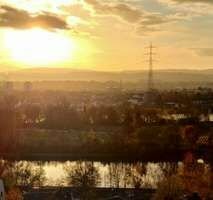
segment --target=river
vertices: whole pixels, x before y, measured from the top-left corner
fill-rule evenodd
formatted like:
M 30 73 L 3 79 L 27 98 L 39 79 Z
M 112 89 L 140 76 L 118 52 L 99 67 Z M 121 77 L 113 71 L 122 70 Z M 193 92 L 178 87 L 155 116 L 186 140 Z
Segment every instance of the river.
M 50 186 L 57 186 L 61 185 L 66 186 L 68 185 L 67 178 L 68 173 L 74 169 L 75 169 L 78 164 L 86 168 L 86 164 L 92 164 L 98 172 L 100 176 L 100 180 L 98 186 L 101 187 L 112 187 L 131 188 L 135 187 L 135 184 L 140 183 L 140 187 L 151 188 L 156 188 L 159 181 L 168 173 L 180 173 L 182 166 L 182 162 L 172 163 L 167 162 L 157 163 L 149 162 L 143 163 L 145 162 L 127 163 L 119 163 L 113 162 L 107 163 L 87 161 L 82 162 L 80 161 L 76 161 L 58 162 L 54 161 L 48 162 L 23 161 L 22 161 L 19 161 L 15 163 L 18 166 L 30 166 L 34 170 L 38 169 L 42 169 L 44 173 L 46 179 L 43 185 Z

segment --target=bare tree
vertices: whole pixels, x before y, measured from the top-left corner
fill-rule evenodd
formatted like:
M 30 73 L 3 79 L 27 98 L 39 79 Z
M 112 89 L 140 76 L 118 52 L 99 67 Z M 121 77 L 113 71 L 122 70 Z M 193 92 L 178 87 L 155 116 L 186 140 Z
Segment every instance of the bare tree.
M 77 187 L 80 189 L 80 193 L 81 199 L 95 199 L 94 194 L 91 189 L 98 186 L 98 185 L 100 181 L 100 175 L 97 168 L 95 167 L 93 162 L 82 162 L 78 161 L 74 166 L 66 166 L 65 170 L 66 168 L 67 175 L 66 179 L 69 185 L 76 187 Z
M 46 180 L 44 169 L 40 166 L 33 166 L 30 164 L 26 162 L 18 162 L 20 163 L 15 163 L 12 169 L 12 172 L 14 177 L 15 185 L 21 186 L 25 186 L 29 187 L 36 186 L 40 187 L 40 186 L 44 185 L 44 184 Z

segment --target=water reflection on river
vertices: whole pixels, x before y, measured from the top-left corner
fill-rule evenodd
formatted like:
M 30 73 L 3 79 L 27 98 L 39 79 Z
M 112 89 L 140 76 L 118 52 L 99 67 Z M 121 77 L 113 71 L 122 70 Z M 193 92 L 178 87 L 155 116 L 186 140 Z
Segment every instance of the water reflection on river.
M 177 173 L 181 168 L 181 162 L 177 163 L 154 163 L 150 162 L 146 163 L 139 162 L 135 163 L 110 163 L 92 162 L 98 171 L 100 175 L 100 182 L 99 187 L 136 187 L 139 183 L 141 187 L 155 188 L 158 182 L 168 173 Z M 67 185 L 66 177 L 67 173 L 66 169 L 68 168 L 72 169 L 77 163 L 77 161 L 57 162 L 37 162 L 23 161 L 19 161 L 19 163 L 26 163 L 31 165 L 34 167 L 42 167 L 45 173 L 46 179 L 45 185 L 52 186 Z

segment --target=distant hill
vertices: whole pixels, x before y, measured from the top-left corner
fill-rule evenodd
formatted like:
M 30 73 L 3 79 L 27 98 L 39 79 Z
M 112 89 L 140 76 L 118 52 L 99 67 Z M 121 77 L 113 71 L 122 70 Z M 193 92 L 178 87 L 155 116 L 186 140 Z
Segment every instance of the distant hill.
M 148 70 L 130 71 L 109 72 L 86 70 L 78 70 L 63 68 L 33 68 L 29 69 L 12 70 L 5 72 L 0 72 L 0 80 L 5 81 L 12 81 L 16 82 L 15 87 L 19 89 L 23 88 L 23 81 L 29 81 L 33 82 L 33 88 L 40 90 L 70 90 L 74 91 L 85 90 L 98 90 L 109 89 L 110 91 L 114 88 L 120 88 L 120 81 L 122 81 L 122 85 L 123 89 L 130 90 L 143 90 L 147 88 L 147 82 Z M 187 88 L 208 87 L 213 88 L 213 70 L 209 69 L 210 70 L 154 70 L 154 87 L 157 89 L 166 89 Z
M 129 71 L 111 72 L 107 72 L 87 70 L 77 70 L 62 68 L 33 68 L 29 69 L 23 69 L 15 71 L 8 71 L 8 79 L 12 81 L 43 81 L 41 80 L 52 81 L 96 81 L 102 82 L 111 81 L 119 81 L 121 80 L 125 82 L 134 82 L 143 81 L 147 80 L 148 71 L 144 70 L 138 71 Z M 154 71 L 154 76 L 155 82 L 213 82 L 213 68 L 208 70 L 158 70 Z M 0 71 L 0 77 L 4 77 L 5 73 Z

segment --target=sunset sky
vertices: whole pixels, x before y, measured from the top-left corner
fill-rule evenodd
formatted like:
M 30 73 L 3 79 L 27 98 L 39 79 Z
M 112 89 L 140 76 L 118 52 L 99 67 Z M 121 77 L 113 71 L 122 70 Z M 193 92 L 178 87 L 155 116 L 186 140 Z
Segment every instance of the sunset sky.
M 75 69 L 110 70 L 124 70 L 147 69 L 146 47 L 152 42 L 156 47 L 156 58 L 155 69 L 161 69 L 165 68 L 174 69 L 200 69 L 213 68 L 213 0 L 0 0 L 0 68 L 4 69 L 20 67 L 69 67 Z

